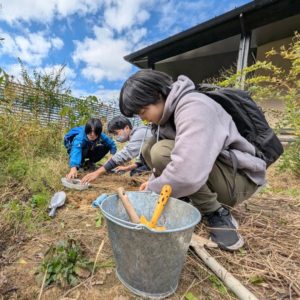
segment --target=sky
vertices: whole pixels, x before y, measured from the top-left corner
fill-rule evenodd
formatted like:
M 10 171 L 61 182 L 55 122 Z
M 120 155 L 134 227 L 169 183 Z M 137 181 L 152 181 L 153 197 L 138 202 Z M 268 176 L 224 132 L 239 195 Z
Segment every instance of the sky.
M 0 0 L 0 37 L 5 39 L 0 44 L 0 66 L 9 74 L 18 79 L 20 75 L 20 67 L 18 63 L 18 57 L 22 60 L 28 70 L 36 70 L 45 72 L 65 66 L 64 73 L 73 96 L 82 97 L 89 95 L 95 95 L 104 102 L 110 103 L 116 100 L 123 83 L 131 74 L 135 73 L 138 69 L 124 60 L 124 56 L 229 11 L 250 1 L 242 0 L 116 0 Z

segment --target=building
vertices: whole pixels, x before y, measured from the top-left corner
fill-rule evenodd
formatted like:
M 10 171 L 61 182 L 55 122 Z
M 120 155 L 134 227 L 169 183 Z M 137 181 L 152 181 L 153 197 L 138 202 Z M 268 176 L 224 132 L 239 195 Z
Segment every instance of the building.
M 124 59 L 129 62 L 140 68 L 151 68 L 165 72 L 169 74 L 174 78 L 181 74 L 187 75 L 195 82 L 200 82 L 205 79 L 212 77 L 218 76 L 221 69 L 225 69 L 233 67 L 239 70 L 254 62 L 258 59 L 263 60 L 266 51 L 280 46 L 289 44 L 295 31 L 300 31 L 300 0 L 256 0 L 175 35 L 147 47 L 125 56 Z M 279 64 L 283 62 L 278 61 Z M 241 85 L 243 88 L 243 81 Z

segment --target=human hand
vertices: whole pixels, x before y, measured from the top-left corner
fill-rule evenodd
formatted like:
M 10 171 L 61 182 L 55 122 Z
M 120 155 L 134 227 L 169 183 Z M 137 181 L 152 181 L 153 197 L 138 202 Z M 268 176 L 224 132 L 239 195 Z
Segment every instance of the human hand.
M 114 169 L 116 172 L 117 173 L 123 171 L 125 172 L 128 171 L 128 166 L 119 166 Z
M 139 191 L 143 191 L 147 190 L 149 182 L 147 181 L 143 183 L 142 183 L 140 187 L 139 186 Z
M 66 176 L 67 179 L 70 180 L 76 178 L 77 178 L 77 169 L 76 167 L 72 167 L 70 171 Z
M 96 171 L 94 172 L 92 172 L 86 175 L 82 178 L 80 183 L 82 184 L 86 184 L 96 179 L 99 175 L 100 174 Z

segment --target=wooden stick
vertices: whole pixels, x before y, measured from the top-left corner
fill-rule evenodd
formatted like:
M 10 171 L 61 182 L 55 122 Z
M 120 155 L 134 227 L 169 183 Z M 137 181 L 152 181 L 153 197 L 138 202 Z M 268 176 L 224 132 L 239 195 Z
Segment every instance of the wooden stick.
M 102 250 L 102 249 L 104 245 L 104 239 L 103 239 L 100 245 L 97 253 L 96 256 L 93 267 L 92 272 L 92 276 L 90 277 L 93 277 L 96 265 L 98 258 L 99 255 Z
M 45 283 L 48 270 L 48 268 L 46 268 L 46 271 L 45 271 L 42 283 L 40 290 L 39 297 L 38 295 L 38 300 L 40 300 L 43 292 L 43 290 Z
M 199 237 L 195 234 L 193 234 L 191 243 L 191 247 L 193 247 L 195 251 L 198 255 L 203 261 L 224 283 L 229 289 L 233 291 L 238 298 L 242 300 L 258 300 L 258 298 L 253 294 L 244 286 L 243 286 L 239 280 L 238 280 L 229 272 L 214 259 L 205 249 L 203 244 L 203 240 L 199 239 Z
M 123 204 L 126 211 L 130 218 L 132 222 L 138 224 L 140 223 L 140 219 L 137 214 L 133 206 L 129 200 L 128 196 L 125 193 L 125 191 L 123 187 L 119 187 L 117 190 L 119 197 Z

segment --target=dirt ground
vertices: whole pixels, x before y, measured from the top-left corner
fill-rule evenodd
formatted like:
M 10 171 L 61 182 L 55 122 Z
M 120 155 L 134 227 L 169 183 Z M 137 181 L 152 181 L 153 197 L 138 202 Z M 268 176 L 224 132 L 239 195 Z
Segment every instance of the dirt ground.
M 97 259 L 100 263 L 111 262 L 113 258 L 105 221 L 100 228 L 96 228 L 96 220 L 99 214 L 98 209 L 91 208 L 91 203 L 101 193 L 115 191 L 117 187 L 122 186 L 128 190 L 138 190 L 137 185 L 133 183 L 128 175 L 106 175 L 97 181 L 98 186 L 82 192 L 67 190 L 67 204 L 58 211 L 54 219 L 46 221 L 33 232 L 14 234 L 7 228 L 1 228 L 0 261 L 0 299 L 38 299 L 40 293 L 42 299 L 108 299 L 119 300 L 140 299 L 125 288 L 116 277 L 115 268 L 110 266 L 101 268 L 95 272 L 92 280 L 82 279 L 81 283 L 74 288 L 60 288 L 54 285 L 45 288 L 41 291 L 41 285 L 36 282 L 35 273 L 38 266 L 41 262 L 46 251 L 52 243 L 62 239 L 72 238 L 80 242 L 90 260 L 95 260 L 100 245 L 104 239 L 104 246 Z M 242 250 L 235 253 L 224 252 L 218 249 L 208 249 L 209 253 L 221 263 L 249 289 L 260 299 L 300 299 L 300 223 L 299 219 L 300 205 L 300 181 L 289 174 L 284 173 L 278 174 L 273 166 L 269 171 L 269 186 L 262 192 L 242 204 L 233 211 L 240 223 L 240 229 L 246 240 L 246 245 Z M 185 299 L 185 295 L 188 291 L 197 299 L 236 299 L 233 294 L 226 290 L 222 284 L 214 279 L 211 272 L 193 251 L 189 251 L 181 276 L 178 289 L 175 294 L 167 299 Z M 199 225 L 197 229 L 200 235 L 207 236 L 207 232 L 203 225 Z

